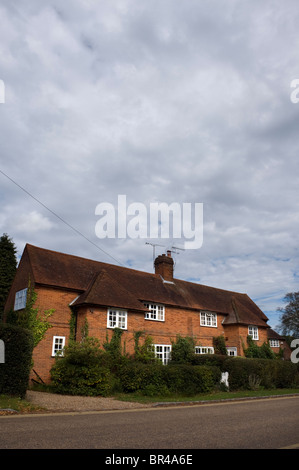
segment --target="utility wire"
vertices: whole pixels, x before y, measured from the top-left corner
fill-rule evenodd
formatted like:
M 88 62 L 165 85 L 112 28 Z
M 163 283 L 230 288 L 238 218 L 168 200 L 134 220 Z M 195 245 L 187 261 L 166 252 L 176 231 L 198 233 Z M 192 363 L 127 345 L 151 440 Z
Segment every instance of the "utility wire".
M 9 176 L 0 169 L 0 173 L 2 174 L 14 184 L 33 199 L 47 210 L 53 215 L 83 238 L 95 247 L 104 253 L 115 261 L 120 265 L 123 266 L 123 264 L 99 246 L 89 239 L 77 229 L 67 222 L 61 217 L 43 203 L 29 192 L 23 187 L 15 181 Z

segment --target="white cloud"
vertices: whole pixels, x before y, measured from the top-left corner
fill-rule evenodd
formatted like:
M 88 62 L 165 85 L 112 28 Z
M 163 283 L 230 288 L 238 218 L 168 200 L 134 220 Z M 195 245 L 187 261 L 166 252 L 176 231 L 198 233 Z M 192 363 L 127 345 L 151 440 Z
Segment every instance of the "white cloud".
M 48 231 L 52 229 L 54 225 L 48 218 L 44 216 L 40 213 L 36 211 L 32 211 L 28 213 L 20 214 L 16 219 L 15 215 L 11 216 L 10 221 L 11 226 L 14 227 L 17 232 L 21 232 L 25 236 L 31 236 L 36 233 L 37 235 L 41 232 Z
M 224 10 L 220 0 L 178 2 L 168 1 L 104 1 L 99 5 L 92 1 L 50 1 L 45 5 L 37 0 L 15 5 L 11 2 L 1 6 L 0 50 L 2 66 L 0 79 L 5 82 L 6 102 L 0 105 L 1 169 L 48 207 L 121 262 L 139 269 L 152 270 L 152 253 L 142 240 L 98 240 L 95 235 L 95 206 L 101 202 L 117 203 L 117 194 L 126 194 L 129 202 L 141 202 L 147 206 L 152 202 L 204 202 L 204 243 L 200 250 L 180 253 L 177 257 L 176 272 L 179 277 L 194 279 L 220 287 L 248 292 L 251 297 L 261 300 L 263 308 L 276 318 L 273 308 L 285 292 L 297 290 L 298 254 L 298 123 L 299 106 L 290 102 L 290 82 L 299 76 L 297 54 L 299 42 L 297 4 L 295 0 L 282 4 L 278 1 L 229 2 Z M 58 250 L 108 261 L 113 261 L 69 228 L 1 174 L 1 203 L 0 230 L 12 236 L 21 253 L 26 242 Z

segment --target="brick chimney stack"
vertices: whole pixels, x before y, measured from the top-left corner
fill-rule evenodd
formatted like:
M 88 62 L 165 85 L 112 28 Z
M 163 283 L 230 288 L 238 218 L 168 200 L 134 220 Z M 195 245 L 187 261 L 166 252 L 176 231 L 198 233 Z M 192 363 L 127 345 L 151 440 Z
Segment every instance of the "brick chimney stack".
M 173 270 L 174 262 L 171 256 L 171 252 L 169 249 L 167 252 L 167 257 L 165 254 L 161 255 L 160 255 L 156 258 L 154 263 L 155 269 L 155 274 L 159 274 L 166 281 L 173 282 Z

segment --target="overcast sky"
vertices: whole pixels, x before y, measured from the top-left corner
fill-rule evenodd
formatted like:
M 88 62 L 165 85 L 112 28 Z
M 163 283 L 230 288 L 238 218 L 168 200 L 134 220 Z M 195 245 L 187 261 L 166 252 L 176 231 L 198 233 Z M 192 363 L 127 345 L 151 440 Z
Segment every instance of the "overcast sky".
M 97 205 L 106 201 L 117 209 L 118 195 L 126 195 L 128 205 L 137 201 L 149 209 L 152 202 L 203 204 L 203 243 L 201 248 L 175 252 L 175 277 L 212 286 L 247 293 L 268 316 L 273 328 L 279 323 L 277 308 L 283 306 L 282 298 L 288 292 L 298 291 L 299 177 L 299 104 L 291 101 L 291 81 L 299 78 L 299 0 L 183 0 L 55 0 L 46 2 L 6 0 L 0 5 L 0 78 L 5 86 L 5 102 L 0 104 L 0 170 L 29 193 L 24 191 L 0 172 L 0 235 L 7 232 L 16 244 L 19 257 L 27 243 L 50 249 L 152 272 L 153 248 L 145 242 L 157 243 L 156 255 L 173 245 L 181 247 L 184 240 L 139 238 L 98 238 L 94 229 L 100 216 L 95 214 Z M 63 220 L 81 233 L 83 237 L 66 225 Z

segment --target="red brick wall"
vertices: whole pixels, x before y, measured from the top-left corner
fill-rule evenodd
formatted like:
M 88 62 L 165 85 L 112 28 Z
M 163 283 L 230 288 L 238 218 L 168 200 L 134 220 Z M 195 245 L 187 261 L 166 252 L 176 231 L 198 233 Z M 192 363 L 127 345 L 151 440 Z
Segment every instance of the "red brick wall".
M 216 336 L 224 335 L 227 347 L 237 347 L 237 354 L 244 357 L 243 344 L 247 347 L 248 326 L 244 325 L 228 325 L 223 328 L 222 321 L 226 316 L 219 314 L 217 316 L 217 328 L 204 326 L 200 326 L 200 313 L 198 312 L 171 307 L 165 307 L 165 322 L 144 319 L 144 313 L 138 313 L 128 312 L 128 318 L 127 322 L 128 330 L 124 330 L 121 341 L 126 343 L 126 351 L 133 354 L 134 348 L 134 342 L 133 333 L 142 330 L 147 335 L 151 336 L 155 344 L 169 344 L 176 339 L 177 335 L 194 337 L 198 346 L 213 346 L 213 337 Z M 81 330 L 84 324 L 85 318 L 87 318 L 89 330 L 89 335 L 98 338 L 102 345 L 106 340 L 107 331 L 109 340 L 113 334 L 113 329 L 107 329 L 107 308 L 82 308 L 78 315 L 77 339 L 81 339 Z M 255 342 L 260 346 L 267 340 L 267 333 L 266 328 L 259 327 L 259 340 Z
M 144 318 L 144 313 L 128 312 L 127 325 L 128 329 L 123 332 L 122 341 L 126 348 L 126 352 L 133 353 L 134 349 L 134 332 L 142 330 L 147 335 L 152 337 L 154 344 L 169 344 L 176 339 L 177 335 L 194 337 L 197 345 L 204 346 L 213 346 L 213 337 L 224 334 L 222 323 L 223 318 L 222 314 L 217 316 L 217 328 L 211 327 L 200 326 L 200 313 L 198 312 L 170 307 L 165 307 L 165 322 L 150 320 Z M 107 328 L 107 308 L 81 308 L 78 314 L 77 325 L 77 339 L 80 340 L 81 336 L 81 331 L 84 325 L 85 319 L 87 318 L 89 335 L 98 338 L 102 345 L 106 340 L 107 331 L 109 340 L 113 333 L 113 329 Z
M 237 347 L 237 355 L 244 356 L 244 347 L 247 348 L 248 347 L 247 343 L 248 329 L 248 325 L 239 325 L 225 325 L 224 330 L 224 334 L 226 342 L 226 347 Z M 267 328 L 258 327 L 259 340 L 256 340 L 256 345 L 260 346 L 265 342 L 267 342 Z
M 37 300 L 35 305 L 41 313 L 45 310 L 54 309 L 55 311 L 52 316 L 47 320 L 53 325 L 46 333 L 44 338 L 36 347 L 33 352 L 33 358 L 34 364 L 33 368 L 46 383 L 50 381 L 50 370 L 55 360 L 52 355 L 53 336 L 66 336 L 66 344 L 68 344 L 70 333 L 70 327 L 69 323 L 71 316 L 71 312 L 69 305 L 78 294 L 75 292 L 70 292 L 61 290 L 35 286 L 35 290 L 37 294 Z M 32 371 L 30 378 L 36 378 L 35 374 Z

